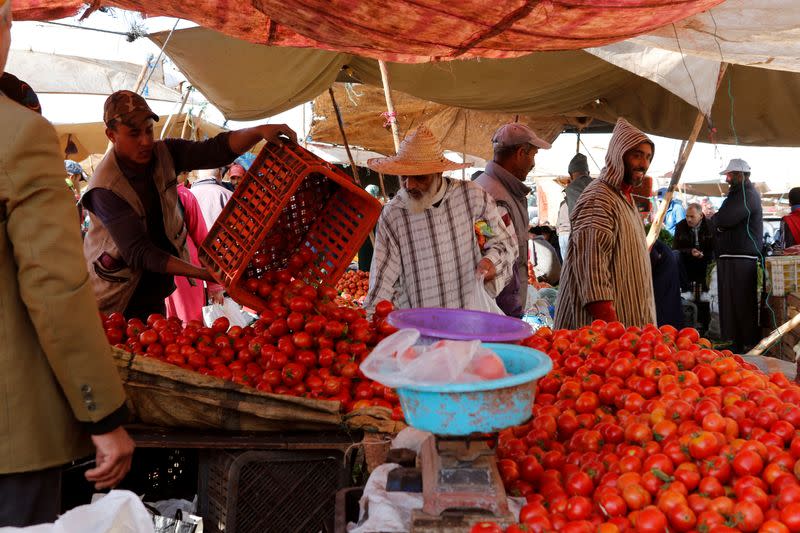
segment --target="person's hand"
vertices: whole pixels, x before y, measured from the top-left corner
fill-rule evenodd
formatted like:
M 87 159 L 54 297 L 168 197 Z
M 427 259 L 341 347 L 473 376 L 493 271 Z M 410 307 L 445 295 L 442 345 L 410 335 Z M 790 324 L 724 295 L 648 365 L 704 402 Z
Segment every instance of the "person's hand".
M 130 469 L 132 457 L 135 445 L 125 429 L 120 426 L 111 432 L 99 435 L 93 435 L 91 438 L 96 449 L 96 467 L 85 472 L 85 476 L 87 480 L 94 483 L 95 489 L 113 488 L 123 479 Z
M 195 266 L 195 273 L 188 277 L 190 277 L 204 281 L 210 283 L 218 283 L 212 275 L 210 271 L 202 267 Z
M 691 254 L 696 258 L 703 258 L 704 255 L 703 252 L 697 249 L 692 249 Z
M 280 136 L 283 135 L 289 137 L 292 142 L 297 143 L 297 137 L 295 132 L 285 124 L 266 124 L 264 125 L 258 126 L 259 132 L 262 137 L 265 141 L 280 144 L 281 142 Z
M 496 274 L 496 269 L 492 261 L 487 258 L 482 258 L 478 264 L 476 272 L 478 276 L 483 276 L 485 282 L 487 281 L 491 281 L 495 278 Z
M 209 301 L 213 304 L 223 305 L 224 301 L 224 290 L 221 288 L 217 289 L 211 290 L 209 292 Z

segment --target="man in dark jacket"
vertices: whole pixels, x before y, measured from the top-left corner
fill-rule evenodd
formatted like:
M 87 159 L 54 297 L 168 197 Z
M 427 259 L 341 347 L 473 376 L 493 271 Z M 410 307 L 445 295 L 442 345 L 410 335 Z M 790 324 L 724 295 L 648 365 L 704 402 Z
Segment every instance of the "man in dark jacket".
M 569 237 L 571 230 L 570 216 L 582 192 L 591 181 L 587 159 L 585 155 L 577 153 L 571 160 L 568 166 L 569 181 L 564 191 L 564 199 L 560 205 L 557 223 L 557 227 L 560 252 L 561 250 L 562 262 L 567 252 Z
M 720 322 L 723 339 L 732 342 L 732 352 L 741 353 L 759 341 L 758 318 L 757 267 L 763 243 L 763 227 L 761 197 L 749 179 L 750 175 L 750 166 L 743 159 L 732 159 L 722 173 L 730 187 L 727 197 L 712 221 L 717 233 L 718 283 Z
M 715 234 L 710 222 L 703 214 L 702 207 L 699 203 L 692 203 L 687 207 L 686 218 L 676 225 L 673 243 L 673 248 L 677 253 L 681 277 L 681 291 L 690 291 L 694 282 L 700 284 L 704 292 L 709 290 L 706 280 L 707 268 L 713 258 L 715 242 Z

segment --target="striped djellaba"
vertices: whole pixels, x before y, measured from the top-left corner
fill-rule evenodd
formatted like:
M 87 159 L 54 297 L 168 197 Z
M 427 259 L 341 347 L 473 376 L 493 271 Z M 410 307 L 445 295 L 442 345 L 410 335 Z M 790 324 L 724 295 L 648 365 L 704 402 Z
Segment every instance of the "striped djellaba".
M 606 165 L 599 178 L 590 183 L 581 195 L 570 218 L 572 228 L 566 262 L 562 271 L 561 283 L 556 308 L 555 327 L 560 328 L 576 329 L 590 324 L 594 319 L 584 306 L 597 301 L 613 301 L 619 321 L 628 326 L 642 326 L 656 321 L 651 269 L 643 224 L 636 208 L 620 190 L 624 176 L 623 156 L 629 150 L 644 142 L 653 143 L 648 137 L 623 119 L 618 119 L 606 156 Z
M 494 281 L 483 285 L 493 299 L 510 280 L 517 253 L 516 239 L 500 217 L 494 200 L 479 186 L 471 182 L 444 179 L 446 190 L 441 203 L 416 214 L 407 209 L 401 195 L 397 195 L 384 209 L 378 223 L 370 275 L 370 288 L 364 306 L 370 314 L 379 300 L 389 300 L 398 308 L 440 307 L 468 309 L 473 307 L 478 262 L 485 256 L 495 265 L 496 275 Z M 483 252 L 479 249 L 474 224 L 482 219 L 493 229 L 494 237 L 488 237 Z

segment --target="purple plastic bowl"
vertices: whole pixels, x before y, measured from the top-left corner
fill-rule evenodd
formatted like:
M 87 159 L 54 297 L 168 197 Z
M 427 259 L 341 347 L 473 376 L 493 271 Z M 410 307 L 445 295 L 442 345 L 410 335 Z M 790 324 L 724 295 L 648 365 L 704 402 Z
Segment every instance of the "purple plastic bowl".
M 510 343 L 516 343 L 532 335 L 533 331 L 530 325 L 519 319 L 502 315 L 478 311 L 442 308 L 397 309 L 388 315 L 388 323 L 399 329 L 410 328 L 418 330 L 423 338 L 435 339 L 464 340 L 479 340 L 485 342 Z

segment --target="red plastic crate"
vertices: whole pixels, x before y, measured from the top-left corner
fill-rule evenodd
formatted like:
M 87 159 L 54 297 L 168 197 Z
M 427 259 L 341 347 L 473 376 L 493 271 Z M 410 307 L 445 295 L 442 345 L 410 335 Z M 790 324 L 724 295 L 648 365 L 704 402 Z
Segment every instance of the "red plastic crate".
M 357 185 L 343 172 L 296 144 L 289 143 L 279 146 L 269 142 L 262 150 L 215 222 L 199 251 L 200 260 L 238 303 L 259 311 L 266 308 L 266 301 L 257 295 L 245 290 L 243 284 L 250 277 L 257 277 L 267 271 L 284 269 L 289 258 L 303 246 L 310 248 L 316 258 L 296 275 L 310 285 L 335 284 L 350 263 L 380 215 L 381 204 Z

